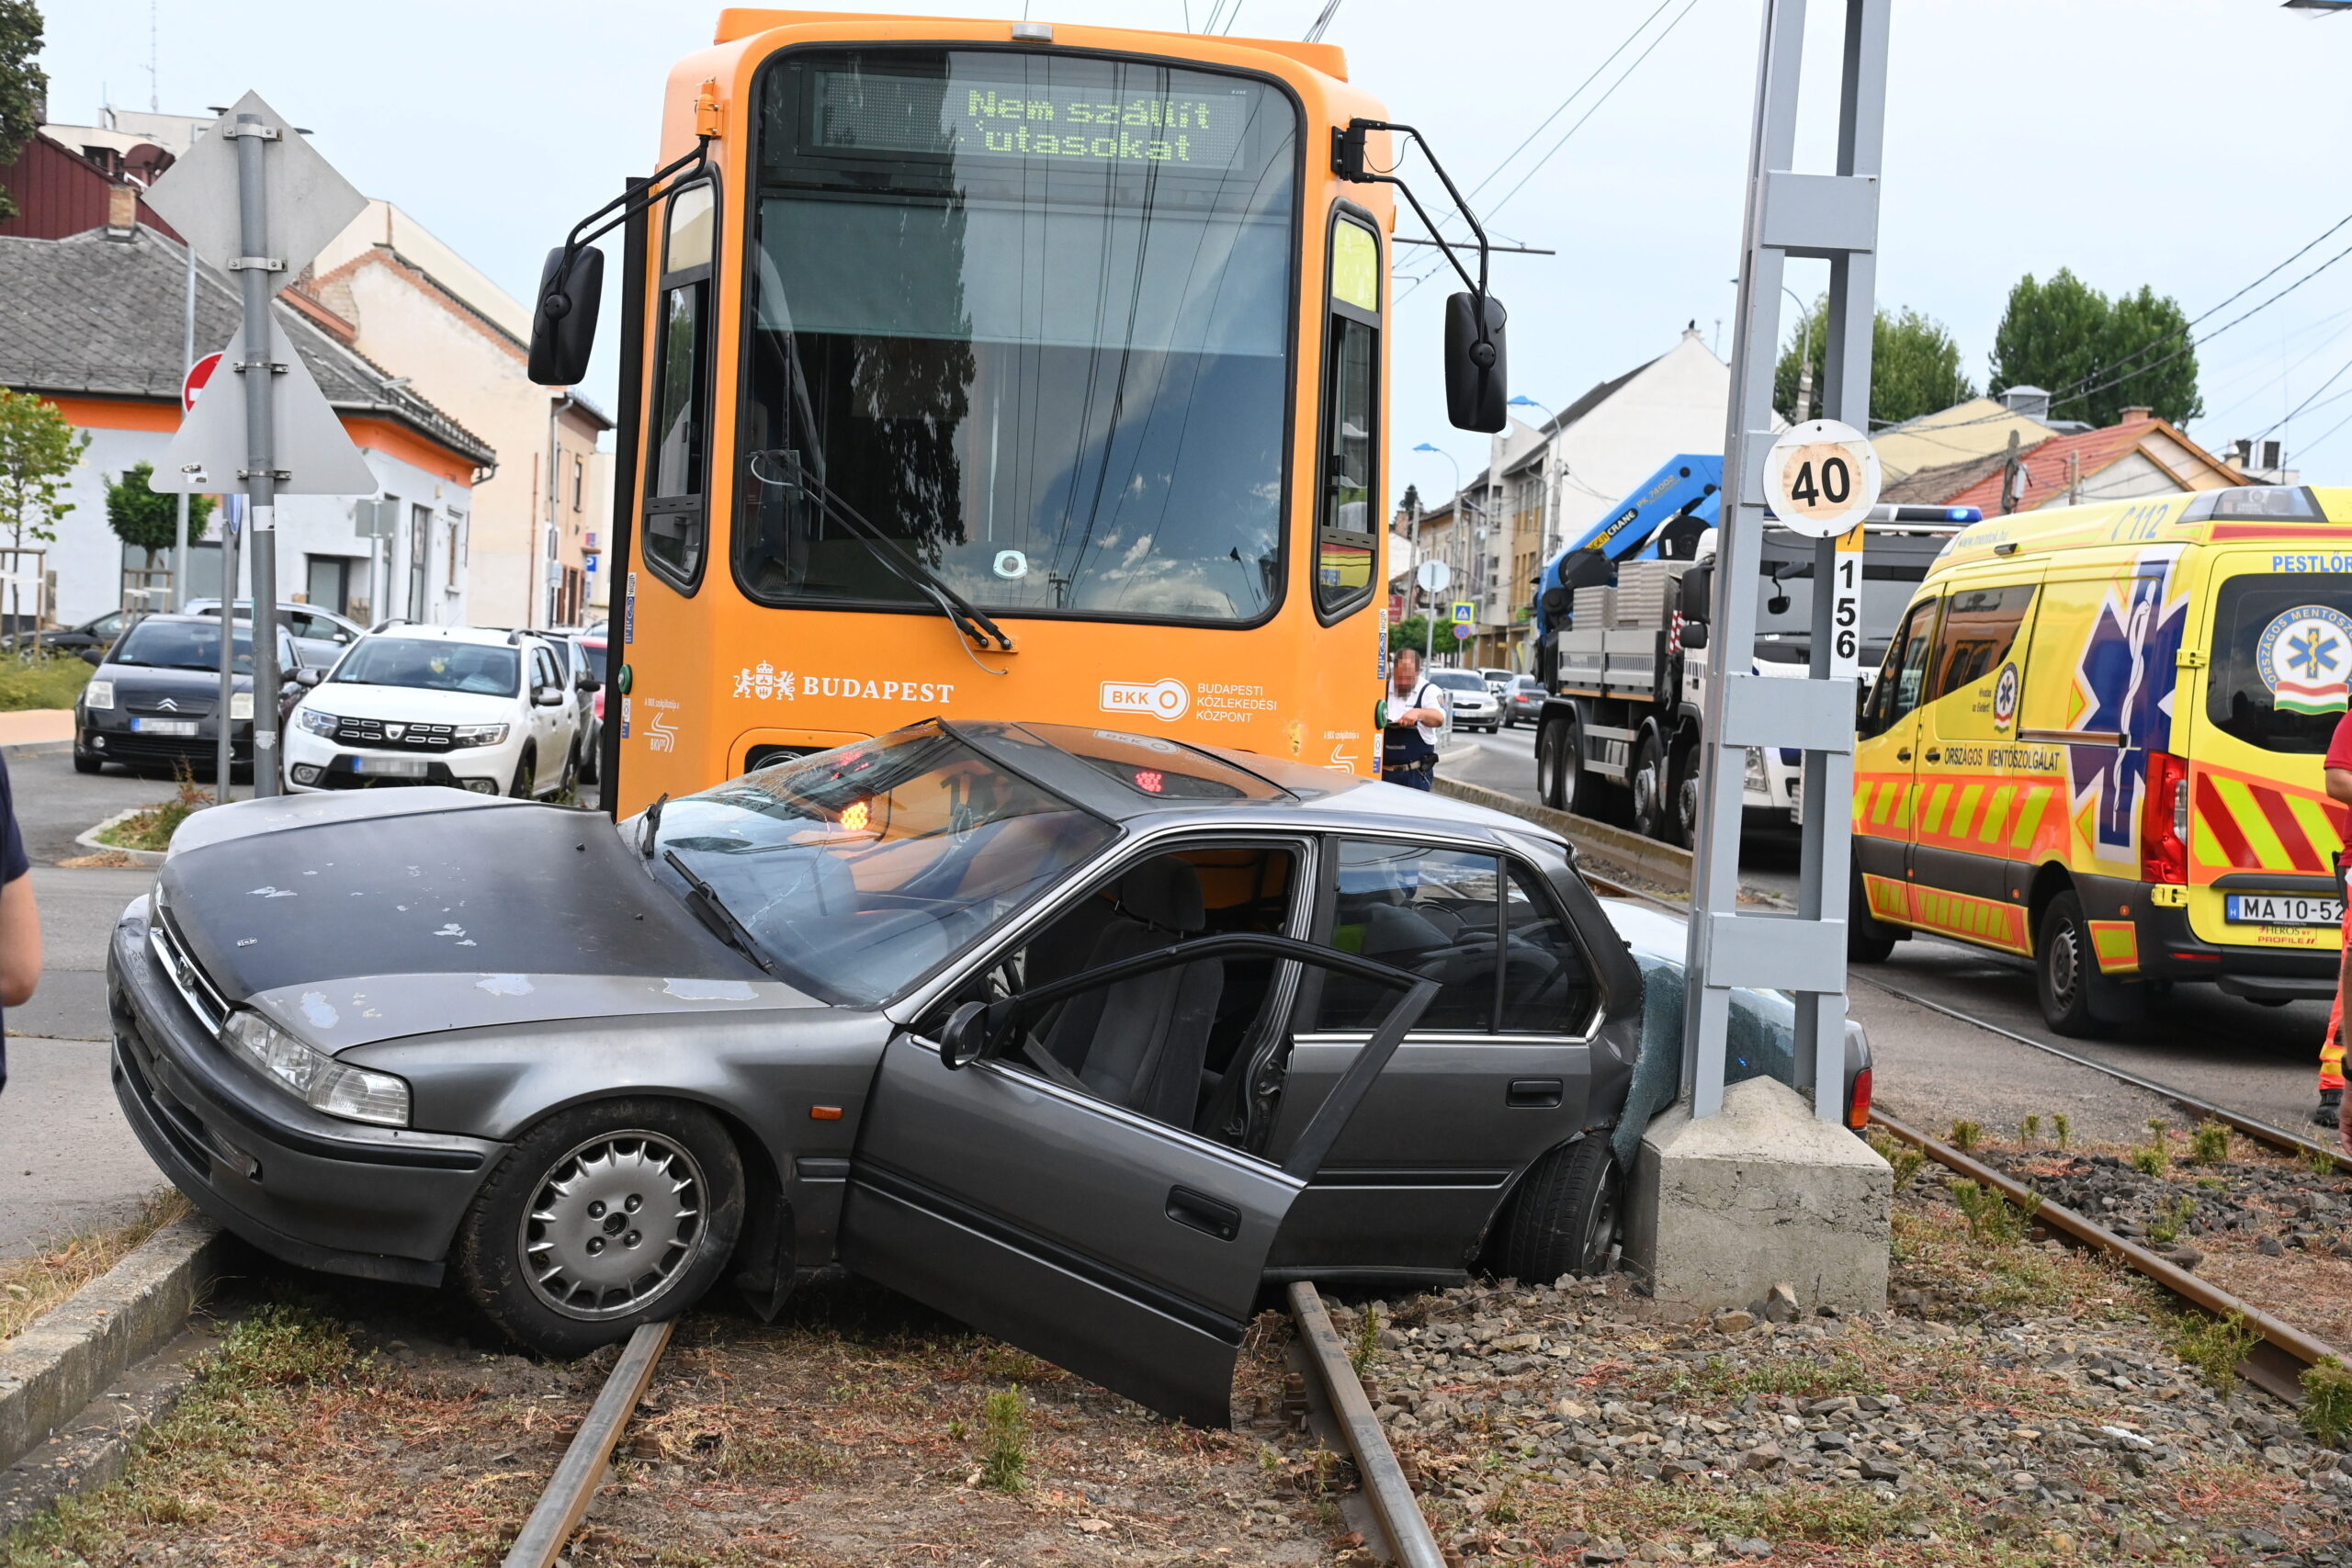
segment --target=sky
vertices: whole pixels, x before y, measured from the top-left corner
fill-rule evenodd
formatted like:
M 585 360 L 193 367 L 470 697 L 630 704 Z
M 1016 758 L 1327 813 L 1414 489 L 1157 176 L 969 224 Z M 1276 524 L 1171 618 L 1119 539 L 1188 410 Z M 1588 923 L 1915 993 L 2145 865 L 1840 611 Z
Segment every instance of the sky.
M 1921 310 L 1952 332 L 1979 386 L 2008 288 L 2064 267 L 2111 295 L 2150 285 L 2199 317 L 2352 213 L 2342 80 L 2352 57 L 2352 15 L 2317 16 L 2246 0 L 1894 0 L 1880 243 L 1879 303 Z M 1348 50 L 1351 79 L 1422 130 L 1501 239 L 1559 254 L 1497 257 L 1494 291 L 1510 305 L 1511 387 L 1554 408 L 1670 347 L 1687 322 L 1728 350 L 1761 0 L 1343 0 L 1324 39 Z M 521 299 L 571 221 L 652 165 L 660 96 L 669 64 L 708 42 L 718 5 L 406 0 L 393 7 L 248 0 L 232 9 L 180 0 L 46 0 L 51 118 L 88 124 L 103 103 L 197 113 L 257 88 L 365 192 L 397 203 Z M 2215 452 L 2235 436 L 2280 436 L 2307 482 L 2352 484 L 2352 255 L 2199 348 L 2205 415 L 2190 433 Z M 1446 424 L 1438 356 L 1444 278 L 1398 295 L 1394 347 L 1391 490 L 1447 491 L 1455 470 L 1414 446 L 1432 442 L 1475 472 L 1488 443 Z M 1814 0 L 1799 169 L 1827 172 L 1834 132 L 1837 0 Z M 1036 19 L 1175 28 L 1204 25 L 1215 0 L 1032 0 Z M 1325 0 L 1227 0 L 1238 36 L 1301 37 Z M 2199 328 L 2217 328 L 2352 244 L 2350 224 Z M 1006 17 L 1020 6 L 928 0 L 928 13 Z M 1826 282 L 1825 264 L 1793 262 L 1790 280 L 1808 299 Z M 587 391 L 611 406 L 610 308 L 605 351 Z

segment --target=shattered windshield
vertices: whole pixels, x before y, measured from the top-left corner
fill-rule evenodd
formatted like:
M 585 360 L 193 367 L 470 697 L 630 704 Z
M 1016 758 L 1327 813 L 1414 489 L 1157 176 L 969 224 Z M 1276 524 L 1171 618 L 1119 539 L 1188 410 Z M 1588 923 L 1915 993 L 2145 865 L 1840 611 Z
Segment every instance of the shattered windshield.
M 665 802 L 649 856 L 657 877 L 684 898 L 693 887 L 665 858 L 673 852 L 741 929 L 761 960 L 781 977 L 831 1003 L 869 1006 L 891 998 L 1103 849 L 1115 834 L 1107 823 L 1011 773 L 937 726 L 922 726 L 865 743 L 765 767 L 707 791 Z

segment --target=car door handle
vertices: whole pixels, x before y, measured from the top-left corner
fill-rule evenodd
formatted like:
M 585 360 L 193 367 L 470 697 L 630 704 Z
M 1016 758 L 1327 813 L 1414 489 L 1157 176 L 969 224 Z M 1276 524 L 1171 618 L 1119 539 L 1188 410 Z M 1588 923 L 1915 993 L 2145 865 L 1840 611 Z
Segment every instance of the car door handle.
M 1242 1216 L 1239 1208 L 1181 1185 L 1170 1188 L 1167 1198 L 1166 1213 L 1170 1220 L 1204 1233 L 1222 1241 L 1233 1242 L 1238 1235 Z
M 1942 759 L 1942 754 L 1939 750 L 1930 749 L 1925 754 L 1925 760 L 1929 762 L 1939 762 Z
M 1508 1086 L 1506 1102 L 1509 1108 L 1555 1109 L 1562 1103 L 1564 1093 L 1564 1081 L 1557 1078 L 1512 1079 Z
M 1914 756 L 1909 749 L 1899 750 L 1896 755 L 1896 761 L 1909 762 Z

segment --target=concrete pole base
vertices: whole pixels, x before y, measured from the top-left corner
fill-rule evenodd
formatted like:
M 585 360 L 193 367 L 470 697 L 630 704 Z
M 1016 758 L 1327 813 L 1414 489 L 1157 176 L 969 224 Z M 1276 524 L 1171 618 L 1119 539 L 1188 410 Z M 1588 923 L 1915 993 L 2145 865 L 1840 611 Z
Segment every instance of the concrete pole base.
M 1841 1313 L 1879 1313 L 1886 1304 L 1893 1189 L 1891 1168 L 1868 1144 L 1839 1125 L 1817 1120 L 1808 1101 L 1777 1080 L 1759 1077 L 1729 1087 L 1721 1113 L 1694 1122 L 1686 1105 L 1674 1107 L 1655 1119 L 1640 1146 L 1627 1214 L 1625 1257 L 1649 1276 L 1659 1305 L 1687 1316 L 1760 1307 L 1776 1284 L 1786 1284 L 1800 1308 L 1830 1307 Z

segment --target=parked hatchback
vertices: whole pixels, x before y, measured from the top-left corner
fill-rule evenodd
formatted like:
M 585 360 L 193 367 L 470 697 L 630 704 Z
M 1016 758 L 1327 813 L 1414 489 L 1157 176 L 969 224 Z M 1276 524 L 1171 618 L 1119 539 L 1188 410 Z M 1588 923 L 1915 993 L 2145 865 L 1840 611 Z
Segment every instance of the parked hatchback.
M 929 721 L 854 746 L 774 764 L 616 826 L 594 814 L 438 791 L 227 807 L 184 826 L 156 886 L 116 927 L 110 959 L 119 1099 L 150 1154 L 201 1208 L 283 1260 L 374 1279 L 431 1284 L 454 1272 L 486 1314 L 527 1346 L 571 1355 L 684 1310 L 724 1279 L 771 1314 L 797 1280 L 845 1266 L 1175 1416 L 1223 1426 L 1236 1350 L 1270 1282 L 1311 1276 L 1440 1286 L 1482 1265 L 1531 1280 L 1596 1268 L 1610 1255 L 1623 1181 L 1609 1141 L 1643 1051 L 1641 965 L 1548 832 L 1476 807 L 1284 761 L 1088 728 Z
M 152 615 L 135 619 L 108 649 L 85 649 L 79 656 L 96 667 L 75 700 L 73 763 L 77 773 L 95 774 L 110 761 L 141 772 L 170 772 L 183 768 L 208 780 L 216 773 L 220 728 L 221 626 L 217 616 Z M 253 626 L 243 621 L 232 623 L 232 689 L 224 720 L 230 728 L 232 783 L 250 778 L 254 754 Z M 281 628 L 277 640 L 282 675 L 281 715 L 300 694 L 307 670 L 292 639 Z
M 1523 720 L 1532 723 L 1539 721 L 1544 704 L 1549 694 L 1539 679 L 1531 675 L 1516 675 L 1501 694 L 1502 722 L 1507 727 L 1514 727 Z
M 1430 671 L 1427 679 L 1442 692 L 1453 728 L 1497 732 L 1501 721 L 1501 706 L 1478 672 L 1471 670 L 1443 669 Z
M 576 777 L 581 755 L 583 684 L 555 644 L 529 633 L 401 625 L 361 637 L 325 680 L 317 682 L 292 714 L 285 742 L 288 788 L 298 791 L 334 791 L 391 785 L 445 784 L 481 794 L 543 796 L 568 791 Z
M 353 621 L 315 605 L 286 602 L 277 605 L 279 624 L 294 639 L 307 665 L 322 670 L 332 667 L 345 649 L 364 635 L 364 629 Z M 198 599 L 188 602 L 187 613 L 218 616 L 220 610 L 219 599 Z M 252 601 L 238 600 L 233 612 L 239 617 L 251 618 Z

